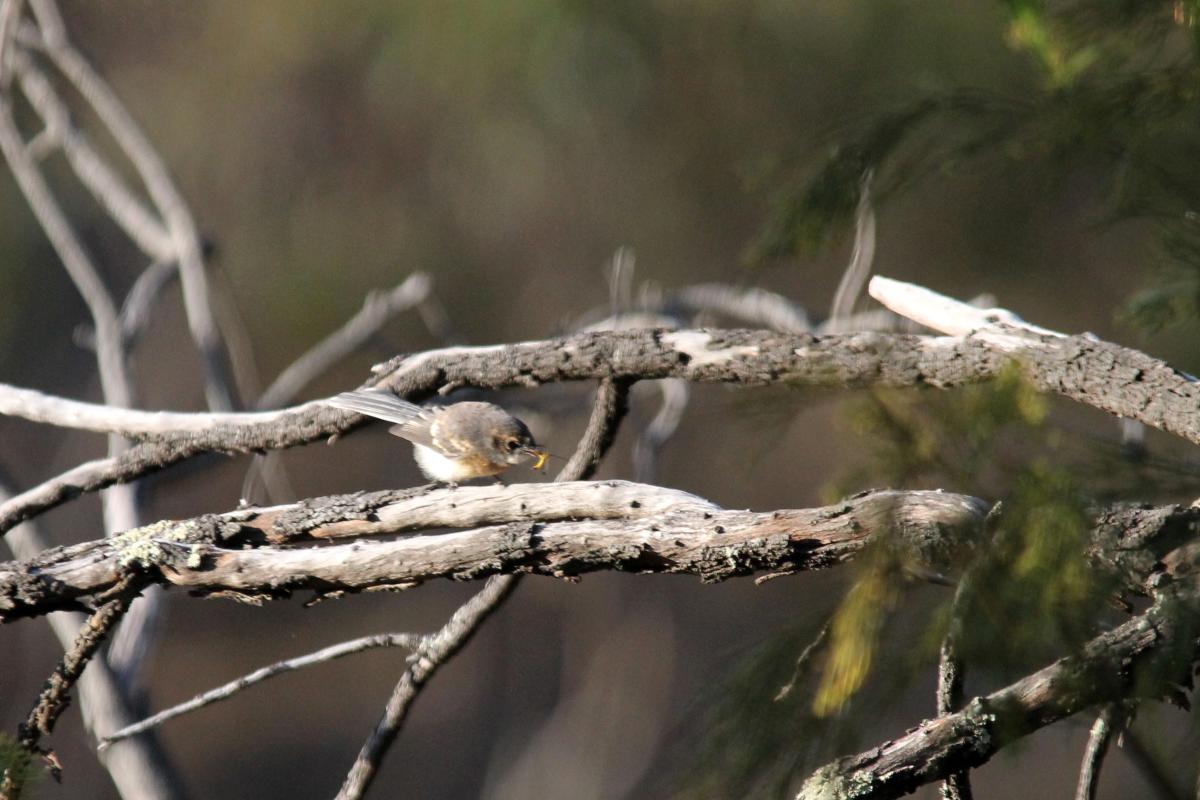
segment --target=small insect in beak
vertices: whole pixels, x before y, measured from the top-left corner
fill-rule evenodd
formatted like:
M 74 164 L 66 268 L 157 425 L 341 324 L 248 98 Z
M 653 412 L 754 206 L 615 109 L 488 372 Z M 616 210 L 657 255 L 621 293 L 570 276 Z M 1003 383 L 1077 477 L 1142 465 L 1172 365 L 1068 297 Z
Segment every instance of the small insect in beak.
M 534 457 L 536 460 L 532 467 L 535 470 L 540 470 L 544 465 L 549 456 L 547 451 L 530 448 L 527 448 L 522 451 L 528 455 Z

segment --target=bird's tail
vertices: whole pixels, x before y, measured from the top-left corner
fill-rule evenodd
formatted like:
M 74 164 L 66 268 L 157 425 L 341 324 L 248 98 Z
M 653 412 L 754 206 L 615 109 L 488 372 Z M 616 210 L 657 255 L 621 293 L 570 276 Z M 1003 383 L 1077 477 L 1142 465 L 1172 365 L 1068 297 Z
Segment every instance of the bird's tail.
M 420 406 L 399 398 L 390 392 L 378 390 L 367 390 L 342 393 L 325 401 L 329 405 L 342 409 L 353 411 L 396 423 L 407 423 L 418 419 L 422 414 L 423 410 Z

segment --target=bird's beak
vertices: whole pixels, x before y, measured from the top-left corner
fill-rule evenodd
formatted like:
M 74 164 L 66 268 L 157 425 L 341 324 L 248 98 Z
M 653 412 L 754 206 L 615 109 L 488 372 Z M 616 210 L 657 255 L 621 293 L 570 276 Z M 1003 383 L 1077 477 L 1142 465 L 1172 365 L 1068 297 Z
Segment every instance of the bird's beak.
M 525 448 L 522 452 L 536 459 L 535 463 L 533 464 L 532 469 L 539 470 L 543 467 L 549 455 L 547 451 L 533 448 Z

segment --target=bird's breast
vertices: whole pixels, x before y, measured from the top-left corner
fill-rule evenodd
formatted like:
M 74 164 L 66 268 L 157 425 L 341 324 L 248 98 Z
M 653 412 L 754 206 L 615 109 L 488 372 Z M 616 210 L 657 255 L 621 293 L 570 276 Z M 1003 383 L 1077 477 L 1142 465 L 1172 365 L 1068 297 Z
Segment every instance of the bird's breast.
M 414 457 L 423 474 L 429 479 L 444 482 L 456 483 L 472 479 L 497 475 L 506 468 L 508 464 L 496 464 L 481 455 L 474 454 L 453 458 L 448 457 L 431 448 L 418 444 L 414 446 Z

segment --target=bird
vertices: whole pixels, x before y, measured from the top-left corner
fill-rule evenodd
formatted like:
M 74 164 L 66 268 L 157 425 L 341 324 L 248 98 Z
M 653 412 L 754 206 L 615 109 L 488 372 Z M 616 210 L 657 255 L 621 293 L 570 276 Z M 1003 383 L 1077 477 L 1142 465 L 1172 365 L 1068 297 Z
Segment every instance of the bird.
M 465 401 L 441 406 L 423 407 L 402 399 L 386 390 L 363 390 L 342 393 L 327 400 L 328 405 L 396 423 L 388 431 L 413 443 L 415 460 L 421 471 L 429 480 L 454 486 L 466 480 L 497 476 L 510 467 L 531 458 L 536 459 L 533 468 L 541 469 L 550 454 L 539 448 L 527 425 L 498 406 L 488 402 Z

